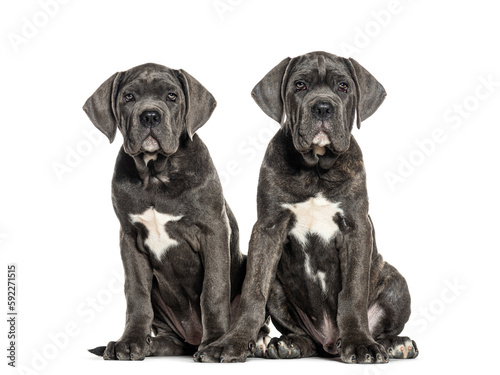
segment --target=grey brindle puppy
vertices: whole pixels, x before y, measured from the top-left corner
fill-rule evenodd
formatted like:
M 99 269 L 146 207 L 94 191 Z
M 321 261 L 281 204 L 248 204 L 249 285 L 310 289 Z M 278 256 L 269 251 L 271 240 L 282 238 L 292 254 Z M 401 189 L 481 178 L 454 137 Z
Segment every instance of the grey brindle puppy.
M 84 105 L 84 109 L 94 125 L 106 135 L 112 143 L 118 128 L 122 134 L 124 142 L 117 158 L 112 184 L 112 204 L 120 223 L 120 244 L 125 276 L 125 290 L 127 306 L 125 329 L 120 339 L 90 351 L 107 359 L 122 359 L 141 360 L 148 356 L 191 354 L 218 338 L 229 329 L 231 312 L 237 304 L 244 276 L 246 258 L 239 252 L 237 223 L 223 196 L 220 182 L 206 146 L 195 133 L 210 117 L 216 105 L 215 98 L 195 79 L 184 70 L 173 70 L 157 64 L 146 64 L 113 75 L 100 86 Z
M 240 311 L 233 326 L 227 334 L 195 355 L 195 361 L 218 362 L 244 361 L 250 353 L 271 358 L 293 358 L 320 355 L 339 355 L 342 361 L 350 363 L 381 363 L 393 358 L 414 358 L 419 354 L 415 342 L 399 335 L 410 316 L 410 296 L 406 281 L 395 268 L 383 260 L 376 247 L 374 229 L 369 215 L 365 173 L 361 150 L 351 134 L 354 122 L 358 126 L 375 112 L 386 96 L 384 88 L 372 75 L 353 59 L 347 59 L 323 52 L 315 52 L 282 61 L 255 86 L 251 94 L 265 113 L 283 125 L 269 144 L 261 169 L 258 190 L 258 219 L 253 229 L 249 250 L 247 272 L 240 303 Z M 281 338 L 258 340 L 257 333 L 266 316 L 266 306 L 274 324 L 282 334 Z

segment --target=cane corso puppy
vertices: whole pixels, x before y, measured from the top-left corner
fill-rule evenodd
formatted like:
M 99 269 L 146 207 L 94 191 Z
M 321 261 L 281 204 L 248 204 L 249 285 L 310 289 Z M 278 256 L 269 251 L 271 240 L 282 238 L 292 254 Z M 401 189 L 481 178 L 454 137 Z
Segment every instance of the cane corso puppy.
M 399 335 L 410 316 L 410 296 L 406 281 L 395 268 L 383 260 L 377 250 L 373 225 L 368 212 L 368 201 L 362 153 L 351 133 L 354 122 L 358 126 L 375 112 L 386 96 L 383 86 L 355 60 L 343 58 L 324 52 L 316 52 L 285 59 L 269 72 L 253 89 L 252 96 L 264 112 L 283 125 L 268 146 L 261 169 L 258 190 L 258 219 L 253 229 L 249 248 L 247 272 L 240 303 L 240 311 L 229 333 L 194 355 L 196 361 L 244 361 L 251 351 L 268 358 L 293 358 L 320 355 L 339 355 L 342 361 L 350 363 L 381 363 L 393 358 L 414 358 L 419 354 L 414 341 Z M 266 315 L 266 306 L 274 324 L 282 334 L 281 338 L 257 341 L 257 333 Z
M 174 70 L 157 64 L 146 64 L 113 75 L 100 86 L 84 105 L 84 109 L 94 125 L 106 135 L 112 143 L 118 128 L 125 139 L 117 158 L 112 184 L 112 203 L 120 224 L 120 248 L 125 273 L 126 325 L 121 339 L 90 351 L 107 359 L 140 360 L 147 356 L 191 354 L 217 339 L 229 329 L 231 310 L 238 302 L 247 259 L 239 251 L 237 222 L 223 196 L 219 178 L 206 147 L 195 132 L 209 119 L 216 105 L 215 97 L 194 78 L 183 70 Z

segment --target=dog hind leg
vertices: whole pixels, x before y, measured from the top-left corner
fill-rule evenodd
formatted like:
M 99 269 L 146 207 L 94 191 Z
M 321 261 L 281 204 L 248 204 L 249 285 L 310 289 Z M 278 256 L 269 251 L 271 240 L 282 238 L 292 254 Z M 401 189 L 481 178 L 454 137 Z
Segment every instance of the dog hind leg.
M 173 332 L 169 328 L 165 329 L 158 329 L 158 327 L 154 327 L 154 331 L 157 331 L 155 336 L 148 337 L 149 352 L 147 356 L 167 356 L 190 355 L 195 354 L 197 347 L 184 342 Z
M 275 326 L 283 335 L 279 338 L 269 338 L 263 341 L 264 347 L 260 349 L 259 356 L 272 359 L 286 359 L 306 357 L 310 357 L 318 355 L 316 345 L 310 336 L 300 327 L 300 323 L 294 315 L 294 308 L 287 300 L 280 282 L 275 280 L 271 290 L 267 305 L 272 321 Z
M 411 301 L 407 283 L 401 274 L 392 266 L 386 262 L 383 267 L 377 284 L 371 298 L 368 309 L 368 317 L 370 333 L 378 343 L 384 346 L 390 358 L 414 358 L 418 356 L 419 352 L 416 343 L 407 337 L 399 336 L 409 318 L 411 309 L 410 308 Z

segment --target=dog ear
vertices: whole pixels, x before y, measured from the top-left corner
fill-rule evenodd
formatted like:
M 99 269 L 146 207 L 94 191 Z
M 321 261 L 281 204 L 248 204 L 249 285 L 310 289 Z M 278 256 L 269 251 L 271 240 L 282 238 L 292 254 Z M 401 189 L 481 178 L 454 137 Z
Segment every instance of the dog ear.
M 217 104 L 216 100 L 210 92 L 200 83 L 193 77 L 182 69 L 175 71 L 180 82 L 183 87 L 186 102 L 185 121 L 187 132 L 191 140 L 196 131 L 208 121 L 212 114 Z
M 384 88 L 375 78 L 375 77 L 359 64 L 356 60 L 350 58 L 346 60 L 356 87 L 357 104 L 357 127 L 360 128 L 361 122 L 365 120 L 373 114 L 383 102 L 387 94 Z
M 115 110 L 116 98 L 121 80 L 123 76 L 122 72 L 117 72 L 109 78 L 97 89 L 93 95 L 89 97 L 83 107 L 84 110 L 92 122 L 101 132 L 105 134 L 112 144 L 116 134 L 118 122 Z
M 284 116 L 284 91 L 287 81 L 287 77 L 292 65 L 291 62 L 294 60 L 288 57 L 282 61 L 269 72 L 262 79 L 253 89 L 251 93 L 254 100 L 265 113 L 276 121 L 281 124 Z

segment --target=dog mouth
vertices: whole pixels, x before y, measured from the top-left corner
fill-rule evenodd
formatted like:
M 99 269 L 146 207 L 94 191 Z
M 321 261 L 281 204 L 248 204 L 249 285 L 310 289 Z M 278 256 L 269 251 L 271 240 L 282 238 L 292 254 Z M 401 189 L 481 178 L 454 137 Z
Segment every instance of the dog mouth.
M 321 156 L 325 154 L 327 148 L 332 148 L 332 141 L 330 133 L 327 129 L 322 129 L 320 126 L 315 129 L 311 129 L 305 132 L 305 134 L 300 134 L 297 142 L 295 145 L 296 150 L 303 154 L 312 152 L 313 154 Z
M 315 146 L 323 147 L 331 143 L 329 136 L 328 137 L 327 133 L 322 130 L 315 135 L 315 136 L 312 141 L 312 144 Z
M 325 154 L 326 151 L 325 146 L 329 145 L 331 142 L 329 136 L 322 130 L 315 135 L 315 136 L 312 141 L 313 149 L 314 154 L 319 155 L 321 156 Z
M 160 146 L 157 140 L 151 135 L 150 135 L 142 142 L 141 149 L 146 152 L 151 153 L 157 152 L 160 148 Z

